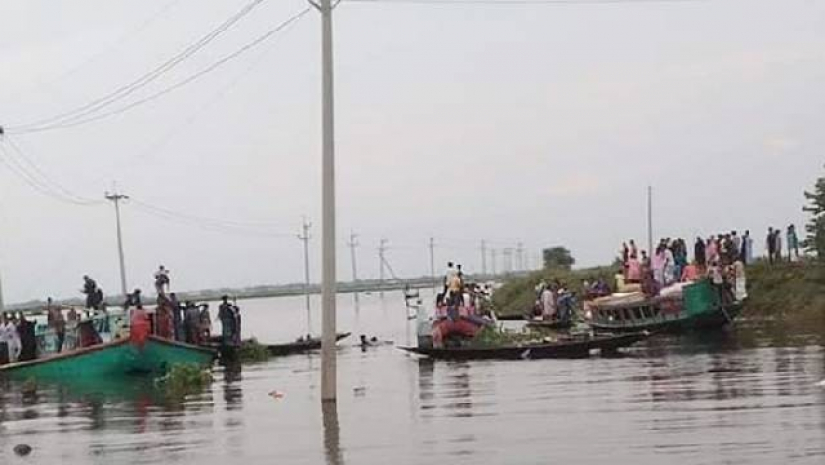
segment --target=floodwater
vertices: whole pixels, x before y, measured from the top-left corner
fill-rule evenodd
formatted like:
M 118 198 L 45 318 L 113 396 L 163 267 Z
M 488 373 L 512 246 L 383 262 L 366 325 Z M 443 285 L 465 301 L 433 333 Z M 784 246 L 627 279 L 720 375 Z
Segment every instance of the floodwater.
M 817 385 L 825 376 L 822 327 L 794 338 L 745 322 L 734 332 L 699 338 L 654 339 L 618 358 L 501 362 L 434 362 L 409 356 L 389 345 L 363 351 L 353 346 L 355 338 L 343 342 L 339 355 L 339 400 L 336 407 L 322 409 L 319 397 L 319 355 L 303 355 L 280 358 L 234 370 L 216 369 L 212 386 L 182 402 L 165 398 L 149 380 L 70 380 L 61 386 L 0 384 L 0 464 L 136 464 L 140 463 L 231 464 L 464 464 L 624 463 L 643 464 L 825 464 L 825 388 Z M 355 313 L 351 294 L 339 297 L 339 328 L 405 344 L 411 337 L 400 292 L 387 293 L 383 301 L 375 295 L 362 296 L 359 311 Z M 306 316 L 302 297 L 241 301 L 245 334 L 267 342 L 289 341 L 306 331 Z M 17 457 L 12 449 L 21 442 L 34 448 L 29 457 Z M 312 323 L 321 324 L 317 310 Z

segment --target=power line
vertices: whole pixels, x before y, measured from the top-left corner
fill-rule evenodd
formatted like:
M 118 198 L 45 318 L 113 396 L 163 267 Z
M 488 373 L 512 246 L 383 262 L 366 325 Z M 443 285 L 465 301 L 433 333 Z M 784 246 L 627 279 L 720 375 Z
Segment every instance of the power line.
M 348 3 L 371 3 L 394 4 L 413 4 L 436 5 L 499 5 L 503 6 L 546 5 L 594 5 L 611 4 L 678 3 L 684 3 L 707 2 L 712 0 L 343 0 Z
M 9 126 L 8 130 L 19 132 L 31 132 L 36 129 L 44 130 L 55 124 L 64 124 L 91 114 L 114 103 L 151 83 L 203 48 L 224 32 L 230 28 L 253 10 L 265 0 L 253 0 L 220 25 L 180 52 L 160 65 L 131 82 L 120 87 L 115 90 L 84 105 L 51 117 L 45 118 L 28 123 Z
M 292 237 L 291 234 L 279 232 L 269 229 L 276 224 L 269 222 L 245 222 L 223 219 L 209 218 L 172 210 L 162 207 L 152 205 L 133 197 L 129 200 L 138 209 L 148 214 L 167 220 L 195 227 L 212 232 L 220 232 L 259 237 Z
M 86 124 L 120 114 L 138 106 L 152 101 L 178 89 L 196 80 L 258 45 L 284 29 L 308 13 L 311 8 L 306 8 L 247 44 L 217 61 L 193 74 L 161 90 L 119 108 L 82 119 L 74 119 L 70 121 L 37 128 L 16 130 L 17 133 L 37 132 L 74 127 Z
M 0 156 L 0 161 L 9 168 L 11 172 L 39 193 L 59 201 L 76 205 L 87 206 L 100 204 L 102 201 L 84 198 L 73 193 L 51 178 L 24 153 L 21 148 L 6 135 L 2 138 L 7 144 L 0 144 L 0 150 L 4 156 Z M 12 149 L 6 150 L 5 145 Z

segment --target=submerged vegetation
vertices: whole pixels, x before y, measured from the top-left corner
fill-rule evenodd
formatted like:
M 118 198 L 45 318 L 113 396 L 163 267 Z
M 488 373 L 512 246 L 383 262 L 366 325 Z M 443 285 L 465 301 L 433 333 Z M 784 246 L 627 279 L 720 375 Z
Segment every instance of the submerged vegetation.
M 548 342 L 548 336 L 543 336 L 540 332 L 524 331 L 521 332 L 508 330 L 504 328 L 491 326 L 487 326 L 478 333 L 472 340 L 471 345 L 477 347 L 495 347 L 509 345 L 513 345 L 528 344 L 542 342 Z
M 204 369 L 196 364 L 176 364 L 171 367 L 163 377 L 156 380 L 156 383 L 164 390 L 166 395 L 171 398 L 182 398 L 188 395 L 200 392 L 213 381 L 212 376 L 210 371 Z
M 254 338 L 243 341 L 238 351 L 238 360 L 241 362 L 260 362 L 268 360 L 270 356 L 268 349 L 265 345 L 261 344 Z

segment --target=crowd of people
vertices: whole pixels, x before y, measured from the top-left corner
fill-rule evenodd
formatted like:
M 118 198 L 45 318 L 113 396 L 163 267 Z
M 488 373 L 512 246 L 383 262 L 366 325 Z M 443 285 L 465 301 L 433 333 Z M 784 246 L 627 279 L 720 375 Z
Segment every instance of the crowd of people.
M 467 282 L 461 264 L 455 264 L 449 261 L 442 280 L 443 289 L 436 297 L 436 306 L 441 309 L 450 308 L 456 309 L 461 308 L 467 309 L 468 313 L 475 314 L 481 312 L 484 306 L 483 302 L 489 300 L 491 294 L 491 290 L 489 286 L 471 282 Z
M 556 279 L 549 283 L 542 281 L 534 288 L 535 292 L 536 298 L 532 317 L 546 320 L 567 321 L 571 319 L 573 315 L 575 306 L 575 297 L 573 292 L 560 280 Z
M 189 301 L 180 302 L 174 292 L 170 292 L 171 279 L 169 271 L 162 264 L 154 274 L 154 282 L 157 293 L 157 304 L 154 312 L 147 312 L 144 308 L 141 289 L 136 289 L 127 295 L 122 306 L 131 329 L 171 340 L 197 345 L 211 342 L 212 330 L 212 320 L 208 304 Z M 100 337 L 89 332 L 79 331 L 83 317 L 75 308 L 58 305 L 49 297 L 44 308 L 46 315 L 46 325 L 53 336 L 48 349 L 38 347 L 35 322 L 28 319 L 23 312 L 7 312 L 0 314 L 0 364 L 35 359 L 39 350 L 54 350 L 57 354 L 64 350 L 68 334 L 75 336 L 74 342 L 79 348 L 101 342 Z M 221 323 L 222 329 L 221 339 L 223 344 L 234 346 L 241 345 L 241 316 L 239 307 L 224 295 L 219 306 L 217 318 Z M 85 295 L 86 319 L 87 323 L 94 312 L 101 312 L 109 317 L 103 292 L 95 280 L 84 274 L 81 292 Z
M 782 232 L 780 229 L 771 227 L 768 231 L 766 242 L 767 259 L 770 264 L 778 263 L 784 261 L 783 250 Z M 787 226 L 785 233 L 785 246 L 787 250 L 787 261 L 792 262 L 799 261 L 800 257 L 799 251 L 800 243 L 796 230 L 795 225 L 791 224 Z
M 212 338 L 212 319 L 208 303 L 197 304 L 192 301 L 181 302 L 175 293 L 170 291 L 171 278 L 169 270 L 161 264 L 154 275 L 155 289 L 157 293 L 157 303 L 154 314 L 154 320 L 149 322 L 152 333 L 167 339 L 194 345 L 202 345 L 210 342 Z M 222 344 L 236 346 L 240 345 L 241 323 L 241 316 L 239 306 L 229 302 L 229 297 L 224 295 L 218 311 L 218 318 L 222 326 Z M 141 294 L 140 288 L 136 290 L 128 296 L 124 308 L 128 310 L 133 306 L 137 309 L 142 310 Z M 141 311 L 136 318 L 150 318 L 152 317 Z M 134 327 L 136 317 L 134 312 L 130 318 Z

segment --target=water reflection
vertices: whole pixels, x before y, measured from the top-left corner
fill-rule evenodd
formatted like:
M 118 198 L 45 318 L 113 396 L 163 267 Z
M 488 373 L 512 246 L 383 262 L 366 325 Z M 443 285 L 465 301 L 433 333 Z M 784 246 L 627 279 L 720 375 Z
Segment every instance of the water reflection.
M 336 402 L 322 402 L 323 441 L 326 460 L 327 464 L 332 465 L 344 465 L 343 452 L 340 445 L 340 429 Z

